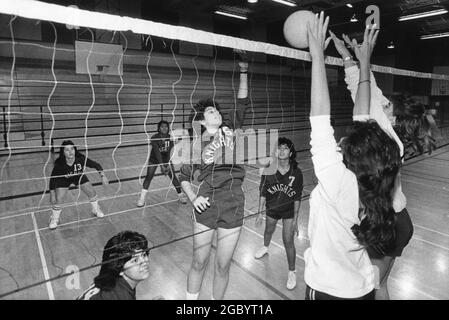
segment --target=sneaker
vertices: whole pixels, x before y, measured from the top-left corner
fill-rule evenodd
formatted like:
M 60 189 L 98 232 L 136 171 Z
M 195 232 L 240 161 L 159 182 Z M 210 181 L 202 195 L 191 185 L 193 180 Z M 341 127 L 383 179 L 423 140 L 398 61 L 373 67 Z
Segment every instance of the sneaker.
M 257 259 L 258 259 L 262 258 L 265 254 L 268 254 L 268 247 L 264 246 L 263 246 L 255 253 L 254 257 Z
M 182 193 L 178 195 L 179 201 L 182 204 L 187 204 L 187 198 L 184 193 Z
M 137 207 L 143 207 L 145 204 L 145 199 L 144 197 L 140 197 L 138 200 L 137 205 Z
M 95 212 L 93 209 L 92 214 L 99 218 L 103 218 L 104 216 L 104 214 L 100 208 L 98 208 Z
M 296 271 L 289 271 L 288 274 L 288 279 L 287 284 L 286 286 L 288 290 L 293 290 L 296 286 Z
M 50 220 L 49 228 L 52 230 L 57 228 L 59 222 L 60 214 L 61 213 L 52 213 Z

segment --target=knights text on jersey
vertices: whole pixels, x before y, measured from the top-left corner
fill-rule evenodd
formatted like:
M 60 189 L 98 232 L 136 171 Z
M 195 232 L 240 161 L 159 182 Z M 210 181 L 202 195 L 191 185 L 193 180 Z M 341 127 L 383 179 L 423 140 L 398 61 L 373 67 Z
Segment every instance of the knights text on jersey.
M 296 168 L 283 175 L 278 171 L 273 175 L 261 175 L 260 194 L 266 198 L 266 203 L 267 213 L 282 213 L 289 212 L 294 210 L 294 201 L 300 201 L 303 187 L 303 177 L 300 169 Z
M 244 144 L 242 126 L 246 107 L 248 104 L 247 98 L 237 100 L 237 111 L 234 115 L 232 111 L 225 122 L 224 120 L 222 125 L 217 132 L 209 135 L 205 131 L 200 141 L 194 141 L 192 148 L 193 152 L 191 162 L 183 164 L 180 171 L 180 182 L 185 181 L 191 182 L 193 176 L 193 172 L 198 168 L 201 172 L 197 179 L 200 182 L 204 181 L 212 188 L 220 188 L 235 179 L 243 180 L 245 175 L 244 162 Z M 198 157 L 201 158 L 198 163 Z

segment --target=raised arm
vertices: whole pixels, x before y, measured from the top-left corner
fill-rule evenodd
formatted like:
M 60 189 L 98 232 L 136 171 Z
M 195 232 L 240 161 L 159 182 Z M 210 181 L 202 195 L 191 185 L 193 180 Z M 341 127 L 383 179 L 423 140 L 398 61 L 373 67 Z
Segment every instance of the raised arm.
M 399 146 L 401 151 L 401 155 L 403 155 L 403 145 L 393 128 L 389 118 L 384 112 L 383 107 L 389 104 L 390 102 L 383 94 L 379 87 L 378 87 L 373 73 L 370 70 L 370 87 L 371 91 L 370 94 L 371 98 L 370 101 L 369 118 L 376 120 L 382 129 L 395 139 Z M 331 32 L 331 35 L 336 48 L 344 61 L 345 75 L 345 81 L 350 92 L 352 100 L 355 101 L 360 77 L 360 72 L 359 68 L 352 58 L 352 56 L 346 47 L 344 41 L 338 38 Z M 349 38 L 345 35 L 342 36 L 349 41 Z M 354 120 L 363 120 L 356 117 Z
M 324 50 L 330 39 L 326 40 L 326 34 L 329 21 L 328 16 L 324 22 L 324 15 L 322 11 L 319 18 L 316 18 L 313 25 L 308 24 L 308 34 L 310 53 L 312 60 L 312 72 L 311 95 L 311 107 L 310 116 L 330 115 L 330 99 L 324 60 Z
M 248 68 L 248 64 L 245 52 L 236 50 L 236 52 L 239 56 L 241 61 L 238 62 L 239 68 L 239 87 L 237 97 L 237 103 L 235 107 L 229 112 L 229 118 L 226 124 L 227 125 L 235 129 L 240 129 L 243 125 L 245 114 L 248 103 Z
M 312 72 L 311 101 L 310 121 L 311 125 L 311 151 L 315 174 L 317 176 L 318 182 L 329 201 L 335 201 L 337 200 L 344 176 L 347 170 L 343 163 L 343 157 L 337 150 L 337 144 L 334 137 L 334 131 L 330 123 L 330 101 L 325 69 L 324 56 L 324 49 L 330 38 L 325 41 L 328 19 L 323 23 L 324 16 L 322 12 L 319 18 L 315 17 L 313 25 L 309 25 L 308 36 L 310 53 L 312 60 Z
M 357 89 L 353 113 L 354 116 L 362 116 L 369 115 L 370 109 L 371 92 L 370 77 L 370 63 L 371 57 L 379 31 L 375 29 L 375 24 L 371 29 L 368 24 L 365 30 L 363 43 L 359 45 L 355 39 L 349 40 L 348 36 L 344 36 L 346 43 L 352 47 L 356 56 L 360 63 L 359 80 L 357 85 Z
M 246 56 L 247 55 L 243 52 L 239 52 L 242 61 L 239 61 L 238 65 L 240 70 L 239 86 L 237 98 L 242 99 L 247 98 L 248 94 L 248 73 L 247 75 L 248 69 L 248 64 Z

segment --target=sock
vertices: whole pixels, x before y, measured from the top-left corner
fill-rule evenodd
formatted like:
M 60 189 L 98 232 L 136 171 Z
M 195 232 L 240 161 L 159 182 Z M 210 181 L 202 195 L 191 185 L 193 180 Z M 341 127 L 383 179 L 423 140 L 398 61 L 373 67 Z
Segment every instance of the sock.
M 199 295 L 199 291 L 198 293 L 189 293 L 187 290 L 186 292 L 186 300 L 198 300 Z
M 291 271 L 290 269 L 289 272 L 290 273 L 296 274 L 296 270 Z
M 147 193 L 148 193 L 148 190 L 147 189 L 143 189 L 142 188 L 140 197 L 143 199 L 145 198 Z
M 97 196 L 96 196 L 92 199 L 90 199 L 90 201 L 93 211 L 97 211 L 98 209 L 98 203 Z
M 52 209 L 52 215 L 54 216 L 58 216 L 60 215 L 62 210 L 61 207 L 57 206 L 53 206 Z

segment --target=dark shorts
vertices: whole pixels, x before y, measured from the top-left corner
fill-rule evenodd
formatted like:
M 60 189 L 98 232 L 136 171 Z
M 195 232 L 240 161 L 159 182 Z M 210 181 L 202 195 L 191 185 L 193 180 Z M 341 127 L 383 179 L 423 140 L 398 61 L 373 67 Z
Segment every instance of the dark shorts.
M 278 212 L 267 211 L 266 215 L 271 218 L 274 219 L 278 220 L 281 219 L 290 219 L 294 218 L 294 213 L 292 210 L 288 210 L 290 211 Z
M 162 153 L 161 156 L 162 160 L 161 164 L 162 163 L 166 164 L 170 162 L 170 154 L 168 153 Z M 155 164 L 160 164 L 156 157 L 157 156 L 150 156 L 148 163 L 148 165 Z
M 204 182 L 201 186 L 198 195 L 205 197 L 209 197 L 209 202 L 211 206 L 206 210 L 200 214 L 194 210 L 195 221 L 203 225 L 213 229 L 219 228 L 230 229 L 243 226 L 245 197 L 242 188 L 242 180 L 234 179 L 233 183 L 229 182 L 229 184 L 214 190 L 210 189 Z
M 402 255 L 403 249 L 407 246 L 409 242 L 412 237 L 414 231 L 412 222 L 408 212 L 405 208 L 400 212 L 396 214 L 395 232 L 396 236 L 394 246 L 389 250 L 385 254 L 385 256 L 394 257 L 398 257 Z M 367 247 L 367 251 L 370 257 L 375 259 L 382 258 L 377 251 Z
M 375 300 L 375 290 L 373 290 L 367 294 L 361 297 L 355 298 L 343 298 L 334 296 L 318 291 L 315 290 L 306 285 L 306 289 L 305 300 Z
M 80 176 L 76 176 L 68 178 L 60 177 L 53 179 L 50 184 L 50 189 L 53 190 L 57 188 L 69 188 L 71 184 L 75 185 L 76 186 L 84 184 L 88 182 L 89 182 L 89 180 L 86 175 L 83 174 L 80 178 Z

